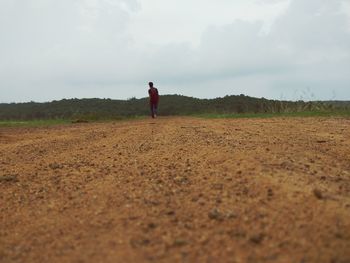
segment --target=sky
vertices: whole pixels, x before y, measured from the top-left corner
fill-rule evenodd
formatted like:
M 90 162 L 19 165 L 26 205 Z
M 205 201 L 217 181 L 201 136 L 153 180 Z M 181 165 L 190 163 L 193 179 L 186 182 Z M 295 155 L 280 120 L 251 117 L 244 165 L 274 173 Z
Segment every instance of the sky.
M 203 98 L 210 98 L 241 94 L 256 97 L 289 100 L 350 100 L 350 0 L 157 0 L 0 0 L 0 102 L 50 101 L 66 98 L 105 98 L 120 99 L 147 97 L 148 81 L 153 81 L 160 94 L 178 94 Z

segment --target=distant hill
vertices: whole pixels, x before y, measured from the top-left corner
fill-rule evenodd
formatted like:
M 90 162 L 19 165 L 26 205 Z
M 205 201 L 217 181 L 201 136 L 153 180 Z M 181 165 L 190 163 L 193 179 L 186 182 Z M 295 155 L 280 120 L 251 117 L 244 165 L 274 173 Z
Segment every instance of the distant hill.
M 143 98 L 139 99 L 133 98 L 127 100 L 95 99 L 66 99 L 43 103 L 30 102 L 26 103 L 4 103 L 0 104 L 0 120 L 8 120 L 15 119 L 24 120 L 61 118 L 66 119 L 79 118 L 96 119 L 149 115 L 148 98 Z M 214 113 L 216 114 L 235 113 L 265 113 L 290 112 L 320 110 L 333 107 L 350 105 L 350 102 L 306 102 L 300 101 L 296 102 L 286 101 L 269 100 L 264 98 L 255 98 L 243 95 L 235 96 L 226 96 L 222 98 L 208 99 L 201 99 L 179 95 L 164 95 L 160 97 L 159 111 L 160 115 L 184 115 Z
M 338 108 L 340 107 L 341 108 L 350 108 L 350 101 L 323 101 L 323 103 L 327 104 L 332 105 Z

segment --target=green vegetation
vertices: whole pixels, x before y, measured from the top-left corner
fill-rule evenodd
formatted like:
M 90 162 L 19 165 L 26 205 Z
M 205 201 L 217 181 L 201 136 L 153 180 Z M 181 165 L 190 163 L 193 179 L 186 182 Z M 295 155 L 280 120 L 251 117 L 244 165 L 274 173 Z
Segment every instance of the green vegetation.
M 226 96 L 222 98 L 208 99 L 201 99 L 178 95 L 164 95 L 160 97 L 159 111 L 160 115 L 165 116 L 175 115 L 190 116 L 196 116 L 214 118 L 240 118 L 261 117 L 259 118 L 281 116 L 285 117 L 292 116 L 302 117 L 311 116 L 343 116 L 348 117 L 350 110 L 350 102 L 342 101 L 314 102 L 309 102 L 299 101 L 295 102 L 287 101 L 270 100 L 263 98 L 255 98 L 243 95 L 235 96 Z M 0 104 L 0 126 L 41 126 L 76 122 L 118 120 L 141 118 L 149 115 L 148 97 L 139 99 L 133 98 L 127 100 L 95 99 L 65 99 L 57 101 L 42 103 L 31 102 L 27 103 L 20 103 Z
M 64 125 L 74 123 L 98 122 L 109 122 L 125 120 L 133 120 L 142 119 L 146 117 L 144 116 L 135 116 L 131 117 L 125 117 L 109 118 L 105 118 L 95 119 L 97 118 L 90 119 L 86 118 L 82 119 L 57 119 L 35 120 L 0 120 L 0 127 L 41 127 L 57 125 Z
M 305 111 L 301 112 L 279 113 L 253 113 L 231 114 L 203 114 L 193 115 L 197 117 L 216 119 L 233 118 L 265 118 L 288 117 L 341 117 L 350 118 L 350 108 L 349 110 L 345 110 L 323 111 Z

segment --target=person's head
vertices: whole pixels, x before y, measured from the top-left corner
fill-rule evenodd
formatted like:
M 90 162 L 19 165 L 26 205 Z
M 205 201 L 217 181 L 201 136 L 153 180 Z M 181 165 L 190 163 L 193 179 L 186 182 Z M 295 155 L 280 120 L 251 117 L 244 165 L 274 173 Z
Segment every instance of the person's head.
M 153 86 L 153 82 L 149 82 L 149 87 L 152 88 Z

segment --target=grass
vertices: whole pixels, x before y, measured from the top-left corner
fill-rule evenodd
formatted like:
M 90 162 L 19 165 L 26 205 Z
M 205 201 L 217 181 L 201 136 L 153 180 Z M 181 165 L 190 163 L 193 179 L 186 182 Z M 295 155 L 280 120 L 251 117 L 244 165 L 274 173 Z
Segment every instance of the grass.
M 257 113 L 225 114 L 204 114 L 194 115 L 197 117 L 208 118 L 212 119 L 231 118 L 235 119 L 236 118 L 266 118 L 287 117 L 341 117 L 350 118 L 350 110 L 345 110 L 343 111 L 312 111 L 302 112 L 280 113 Z
M 288 117 L 337 117 L 350 118 L 350 110 L 336 110 L 334 111 L 312 111 L 302 112 L 280 113 L 250 113 L 215 114 L 216 113 L 200 114 L 190 115 L 190 116 L 203 118 L 214 119 L 221 119 L 228 118 L 232 119 L 247 118 L 265 118 Z M 57 125 L 61 125 L 70 124 L 76 120 L 64 119 L 51 119 L 47 120 L 30 120 L 26 121 L 14 120 L 7 121 L 3 120 L 0 120 L 0 127 L 41 127 Z M 132 117 L 104 118 L 96 119 L 87 119 L 83 118 L 79 120 L 95 123 L 101 123 L 117 121 L 130 120 L 135 120 L 144 119 L 148 116 L 134 116 Z
M 134 120 L 143 119 L 146 117 L 144 116 L 135 116 L 131 117 L 125 117 L 109 118 L 91 119 L 85 118 L 63 119 L 58 119 L 36 120 L 0 120 L 0 128 L 3 127 L 44 127 L 58 125 L 66 125 L 74 123 L 84 122 L 93 123 L 101 123 L 118 121 L 127 120 Z

